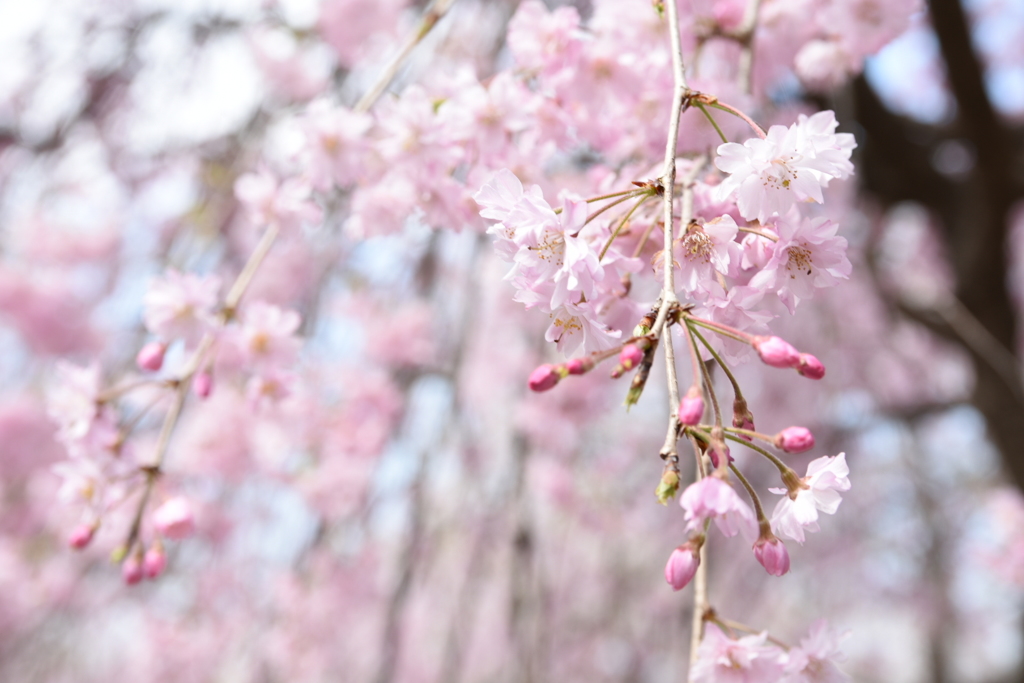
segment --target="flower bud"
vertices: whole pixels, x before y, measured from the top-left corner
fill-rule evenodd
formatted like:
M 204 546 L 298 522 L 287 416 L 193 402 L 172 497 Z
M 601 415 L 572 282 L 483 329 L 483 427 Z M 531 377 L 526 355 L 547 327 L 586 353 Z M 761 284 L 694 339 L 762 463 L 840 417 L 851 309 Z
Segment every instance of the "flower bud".
M 770 366 L 780 368 L 797 368 L 800 363 L 800 354 L 792 345 L 776 336 L 760 336 L 754 338 L 753 345 L 763 362 Z
M 77 550 L 85 548 L 92 541 L 96 528 L 96 524 L 86 524 L 84 523 L 77 526 L 68 537 L 68 545 L 72 548 Z
M 798 453 L 806 451 L 814 447 L 815 441 L 813 434 L 805 427 L 794 426 L 784 429 L 775 436 L 773 442 L 776 447 L 788 453 Z
M 530 389 L 536 392 L 541 392 L 546 391 L 552 388 L 559 382 L 562 377 L 555 366 L 550 364 L 543 364 L 535 369 L 530 375 L 528 379 L 528 385 Z
M 136 358 L 136 364 L 141 370 L 155 372 L 160 370 L 163 364 L 166 347 L 165 343 L 154 341 L 146 344 L 139 351 Z
M 678 591 L 685 587 L 694 577 L 700 562 L 699 553 L 690 542 L 678 547 L 672 552 L 665 568 L 665 579 L 672 586 L 674 591 Z
M 744 399 L 738 398 L 734 400 L 733 409 L 733 418 L 732 423 L 733 427 L 750 431 L 756 431 L 752 414 L 749 410 L 747 402 Z M 753 440 L 750 436 L 740 434 L 736 436 L 749 441 Z
M 163 546 L 158 539 L 147 551 L 143 559 L 143 571 L 146 578 L 150 579 L 154 579 L 161 575 L 166 568 L 167 560 Z
M 127 585 L 133 585 L 139 583 L 144 576 L 141 552 L 136 552 L 123 561 L 122 566 L 122 578 Z
M 588 355 L 587 357 L 571 359 L 564 364 L 564 368 L 569 375 L 583 375 L 594 367 L 594 362 Z
M 669 469 L 664 472 L 658 485 L 655 492 L 658 502 L 663 505 L 667 505 L 667 502 L 678 492 L 680 480 L 679 475 L 676 471 Z
M 211 373 L 205 370 L 197 373 L 194 377 L 192 383 L 192 389 L 194 393 L 198 398 L 205 399 L 211 394 L 213 386 L 213 378 Z
M 811 354 L 805 353 L 801 353 L 799 359 L 799 364 L 797 368 L 798 373 L 805 377 L 812 379 L 818 380 L 823 378 L 825 374 L 825 368 L 821 361 Z
M 720 467 L 721 458 L 724 454 L 726 465 L 733 462 L 729 447 L 726 443 L 721 428 L 716 427 L 712 429 L 710 443 L 707 447 L 706 452 L 715 468 Z
M 634 344 L 627 344 L 622 349 L 619 356 L 620 365 L 626 370 L 636 367 L 643 359 L 644 355 L 644 351 Z
M 705 411 L 705 405 L 701 389 L 695 385 L 689 389 L 687 393 L 681 401 L 678 410 L 678 419 L 681 424 L 689 426 L 693 426 L 699 423 Z
M 152 519 L 154 526 L 161 535 L 174 540 L 181 540 L 191 535 L 194 531 L 194 519 L 189 502 L 184 497 L 176 497 L 167 501 L 153 512 Z
M 768 537 L 762 535 L 753 546 L 753 551 L 757 560 L 771 576 L 782 576 L 790 570 L 790 560 L 788 552 L 783 542 L 768 531 Z

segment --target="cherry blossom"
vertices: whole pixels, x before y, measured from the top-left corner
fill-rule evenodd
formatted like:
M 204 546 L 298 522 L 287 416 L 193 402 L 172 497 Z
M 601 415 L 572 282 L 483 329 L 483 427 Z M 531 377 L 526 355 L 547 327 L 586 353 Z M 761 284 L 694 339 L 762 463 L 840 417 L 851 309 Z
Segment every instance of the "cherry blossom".
M 805 531 L 818 532 L 818 510 L 827 514 L 834 514 L 841 503 L 841 493 L 849 490 L 851 485 L 848 478 L 849 470 L 845 460 L 845 452 L 835 456 L 824 456 L 813 461 L 808 465 L 807 474 L 800 482 L 798 490 L 792 491 L 782 488 L 771 488 L 772 492 L 785 495 L 774 508 L 771 520 L 772 529 L 777 535 L 792 539 L 802 544 L 805 539 Z
M 687 529 L 694 530 L 701 529 L 705 520 L 714 519 L 716 524 L 725 536 L 731 537 L 740 532 L 751 541 L 757 536 L 757 526 L 753 511 L 739 497 L 731 486 L 715 476 L 708 476 L 688 486 L 680 498 L 680 504 L 686 512 Z
M 779 217 L 777 224 L 780 239 L 774 246 L 772 256 L 761 270 L 749 282 L 752 287 L 776 292 L 779 298 L 792 313 L 799 301 L 812 298 L 816 289 L 835 285 L 838 281 L 849 277 L 852 267 L 846 255 L 847 240 L 836 235 L 838 227 L 830 219 L 795 220 Z
M 822 187 L 827 185 L 829 179 L 848 175 L 847 167 L 842 162 L 849 158 L 850 149 L 844 145 L 853 140 L 837 140 L 834 135 L 826 134 L 818 121 L 805 120 L 788 127 L 772 126 L 764 139 L 752 138 L 741 145 L 737 143 L 726 143 L 719 146 L 715 165 L 729 175 L 719 187 L 719 197 L 724 198 L 737 192 L 737 204 L 743 218 L 764 222 L 773 215 L 783 215 L 797 203 L 806 201 L 823 202 Z
M 783 683 L 841 683 L 852 679 L 836 667 L 836 663 L 844 661 L 845 657 L 839 649 L 839 644 L 848 634 L 840 634 L 820 618 L 812 624 L 809 635 L 801 640 L 800 645 L 789 650 Z
M 172 269 L 167 271 L 163 277 L 153 281 L 145 294 L 143 317 L 148 330 L 166 342 L 182 339 L 188 347 L 196 345 L 203 335 L 212 330 L 216 323 L 216 309 L 219 302 L 220 279 L 213 275 L 202 276 L 192 273 L 182 273 Z
M 729 638 L 715 623 L 707 623 L 698 653 L 698 657 L 691 667 L 689 680 L 693 683 L 772 683 L 780 680 L 783 673 L 785 654 L 777 647 L 767 644 L 767 633 L 745 636 L 738 639 Z

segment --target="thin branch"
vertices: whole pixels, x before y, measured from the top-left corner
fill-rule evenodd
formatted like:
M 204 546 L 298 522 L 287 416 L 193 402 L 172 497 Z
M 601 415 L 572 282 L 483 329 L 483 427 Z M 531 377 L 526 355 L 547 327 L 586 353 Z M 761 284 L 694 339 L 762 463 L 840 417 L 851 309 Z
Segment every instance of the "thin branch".
M 401 67 L 414 49 L 430 32 L 449 10 L 456 0 L 437 0 L 424 13 L 417 27 L 408 37 L 402 48 L 387 66 L 373 86 L 367 91 L 354 107 L 355 112 L 367 112 L 379 98 L 390 84 Z

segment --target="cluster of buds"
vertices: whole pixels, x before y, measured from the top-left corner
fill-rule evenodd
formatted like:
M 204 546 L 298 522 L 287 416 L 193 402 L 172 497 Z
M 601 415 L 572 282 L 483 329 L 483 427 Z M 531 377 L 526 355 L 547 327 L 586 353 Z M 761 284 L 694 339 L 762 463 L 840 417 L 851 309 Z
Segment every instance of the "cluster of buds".
M 150 518 L 155 534 L 154 539 L 145 550 L 142 543 L 136 539 L 115 549 L 111 556 L 112 561 L 121 563 L 122 578 L 127 585 L 136 585 L 144 579 L 154 579 L 163 574 L 167 565 L 167 557 L 163 539 L 181 540 L 191 536 L 195 530 L 195 522 L 190 503 L 181 496 L 169 499 L 153 511 Z
M 798 373 L 807 378 L 819 380 L 825 376 L 825 367 L 818 358 L 808 353 L 801 353 L 789 343 L 776 336 L 754 336 L 752 340 L 752 345 L 763 362 L 771 367 L 796 369 Z
M 655 345 L 650 336 L 638 336 L 612 349 L 569 360 L 559 364 L 542 364 L 532 371 L 527 382 L 530 389 L 536 392 L 542 392 L 551 389 L 563 379 L 571 375 L 581 375 L 590 371 L 599 363 L 618 354 L 618 363 L 611 373 L 611 378 L 618 378 L 628 371 L 636 369 L 640 373 L 649 367 Z

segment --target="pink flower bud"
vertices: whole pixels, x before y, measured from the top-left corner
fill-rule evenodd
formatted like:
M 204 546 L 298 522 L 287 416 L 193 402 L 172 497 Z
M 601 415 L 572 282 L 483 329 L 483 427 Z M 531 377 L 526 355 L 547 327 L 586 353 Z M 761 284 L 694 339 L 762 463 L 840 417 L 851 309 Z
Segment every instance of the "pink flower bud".
M 705 405 L 700 387 L 692 386 L 682 400 L 678 410 L 678 419 L 681 424 L 689 426 L 693 426 L 699 423 L 705 411 Z
M 733 406 L 733 418 L 732 423 L 733 427 L 750 431 L 756 431 L 752 415 L 748 408 L 747 403 L 744 399 L 735 399 Z M 748 441 L 754 440 L 750 436 L 739 434 L 739 437 Z
M 167 559 L 162 545 L 157 542 L 146 551 L 143 561 L 143 571 L 146 578 L 154 579 L 161 575 L 166 567 Z
M 789 453 L 798 453 L 806 451 L 814 447 L 815 441 L 813 434 L 807 428 L 795 426 L 784 429 L 774 437 L 774 445 L 778 448 Z
M 167 501 L 153 512 L 152 521 L 155 527 L 160 534 L 170 539 L 179 540 L 187 537 L 193 533 L 195 526 L 190 504 L 185 498 L 176 497 Z
M 138 553 L 134 553 L 122 562 L 122 578 L 127 585 L 133 585 L 139 583 L 142 579 L 144 575 L 141 555 Z
M 726 445 L 724 441 L 712 441 L 707 450 L 707 453 L 714 467 L 717 468 L 720 466 L 720 459 L 723 454 L 725 456 L 727 464 L 733 462 L 729 447 Z
M 624 369 L 628 370 L 638 366 L 643 359 L 644 353 L 636 344 L 627 344 L 622 349 L 619 356 L 619 362 Z
M 201 371 L 194 376 L 192 383 L 192 389 L 195 395 L 201 399 L 205 399 L 211 394 L 213 386 L 213 379 L 211 373 L 205 371 Z
M 155 372 L 160 370 L 163 364 L 166 346 L 163 342 L 152 341 L 144 345 L 137 354 L 136 361 L 138 367 L 145 371 Z
M 753 551 L 757 560 L 771 576 L 782 576 L 790 570 L 790 559 L 786 548 L 783 542 L 773 535 L 768 538 L 762 537 L 757 540 L 753 547 Z
M 68 545 L 75 550 L 84 548 L 92 541 L 96 528 L 95 524 L 83 524 L 77 526 L 71 533 L 68 538 Z
M 753 345 L 763 362 L 770 366 L 780 368 L 797 368 L 800 363 L 800 354 L 792 345 L 778 337 L 774 336 L 767 337 L 761 336 L 754 338 Z
M 564 366 L 569 375 L 583 375 L 594 367 L 594 361 L 589 357 L 585 357 L 581 358 L 572 359 L 565 363 Z
M 665 568 L 665 579 L 672 586 L 674 591 L 678 591 L 685 587 L 695 576 L 700 561 L 698 552 L 689 542 L 678 547 L 672 552 Z
M 554 365 L 548 364 L 543 364 L 535 369 L 530 375 L 528 379 L 528 385 L 530 389 L 536 392 L 546 391 L 554 387 L 560 381 L 561 377 Z
M 799 359 L 799 364 L 797 368 L 798 373 L 805 377 L 812 379 L 818 380 L 823 378 L 825 374 L 825 367 L 815 356 L 805 353 L 801 353 Z

